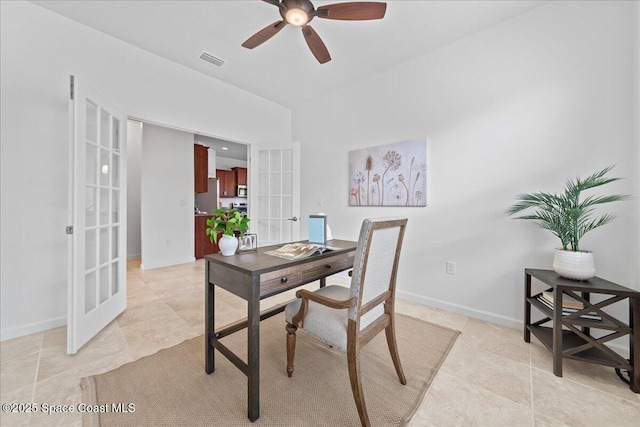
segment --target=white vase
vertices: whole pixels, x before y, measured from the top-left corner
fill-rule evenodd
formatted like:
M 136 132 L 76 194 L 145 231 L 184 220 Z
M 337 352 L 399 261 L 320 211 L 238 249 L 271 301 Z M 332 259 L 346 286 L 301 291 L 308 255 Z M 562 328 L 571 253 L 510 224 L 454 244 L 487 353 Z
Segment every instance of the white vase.
M 224 234 L 219 240 L 218 245 L 220 251 L 223 256 L 230 256 L 235 254 L 238 246 L 238 239 L 232 236 Z
M 594 277 L 596 272 L 595 267 L 593 253 L 588 251 L 581 251 L 577 252 L 560 249 L 556 249 L 553 264 L 553 270 L 561 276 L 565 278 L 576 280 L 587 280 Z

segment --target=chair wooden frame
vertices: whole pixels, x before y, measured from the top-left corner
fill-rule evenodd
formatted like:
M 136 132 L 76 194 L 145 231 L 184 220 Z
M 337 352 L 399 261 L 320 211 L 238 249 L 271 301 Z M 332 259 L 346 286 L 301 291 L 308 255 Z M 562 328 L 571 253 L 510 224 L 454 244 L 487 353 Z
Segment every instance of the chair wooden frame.
M 337 300 L 306 290 L 300 290 L 296 292 L 296 297 L 301 299 L 300 308 L 298 312 L 286 326 L 287 336 L 287 372 L 289 377 L 293 375 L 297 327 L 303 327 L 304 318 L 307 312 L 309 301 L 317 303 L 333 309 L 348 309 L 357 305 L 357 315 L 355 320 L 348 318 L 347 333 L 347 362 L 352 391 L 362 426 L 371 426 L 366 407 L 361 380 L 359 353 L 361 349 L 384 329 L 387 342 L 393 363 L 401 384 L 406 385 L 406 378 L 401 365 L 397 346 L 395 330 L 395 295 L 397 271 L 402 243 L 406 226 L 407 218 L 384 221 L 372 222 L 366 240 L 366 245 L 360 278 L 358 297 L 345 300 Z M 362 306 L 362 288 L 366 274 L 370 248 L 374 231 L 378 229 L 400 227 L 388 290 L 384 292 Z M 361 317 L 379 304 L 384 304 L 384 313 L 362 330 L 360 330 L 360 321 Z

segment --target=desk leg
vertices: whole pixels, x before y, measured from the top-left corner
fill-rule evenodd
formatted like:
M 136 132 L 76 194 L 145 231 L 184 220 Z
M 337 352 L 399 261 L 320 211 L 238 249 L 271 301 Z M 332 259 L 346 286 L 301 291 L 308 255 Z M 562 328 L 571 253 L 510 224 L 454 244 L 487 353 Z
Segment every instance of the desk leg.
M 326 285 L 326 277 L 323 277 L 319 279 L 320 284 L 320 288 L 324 288 Z
M 638 298 L 629 298 L 629 320 L 632 327 L 632 332 L 630 335 L 630 362 L 632 366 L 632 370 L 630 373 L 630 389 L 636 393 L 640 393 L 640 297 Z
M 525 273 L 525 284 L 524 293 L 525 291 L 524 300 L 524 341 L 528 343 L 530 342 L 530 333 L 529 326 L 531 323 L 531 304 L 526 299 L 531 296 L 531 282 L 532 280 L 529 274 Z
M 260 312 L 259 283 L 252 286 L 252 294 L 247 304 L 248 308 L 248 369 L 247 373 L 248 381 L 248 417 L 251 422 L 255 421 L 259 418 L 260 408 L 260 394 L 259 390 L 260 384 L 260 368 L 259 363 L 260 341 Z
M 554 306 L 552 323 L 553 321 L 553 337 L 552 341 L 553 349 L 552 353 L 553 359 L 553 371 L 555 376 L 562 377 L 562 359 L 563 355 L 562 330 L 562 310 L 563 292 L 557 286 L 554 290 Z
M 591 301 L 589 292 L 582 292 L 582 297 L 585 299 L 590 302 Z M 582 327 L 582 332 L 586 335 L 590 335 L 590 328 L 588 327 Z
M 211 343 L 211 339 L 214 335 L 215 289 L 215 285 L 209 282 L 209 261 L 206 262 L 205 281 L 205 335 L 204 333 L 205 341 L 205 372 L 208 374 L 212 373 L 215 369 L 214 356 L 214 349 Z

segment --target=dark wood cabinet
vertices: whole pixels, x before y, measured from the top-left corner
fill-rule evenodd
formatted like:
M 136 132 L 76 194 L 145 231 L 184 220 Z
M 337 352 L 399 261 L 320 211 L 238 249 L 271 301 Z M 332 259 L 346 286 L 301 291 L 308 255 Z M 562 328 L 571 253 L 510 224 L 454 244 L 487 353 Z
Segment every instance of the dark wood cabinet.
M 216 169 L 216 176 L 218 180 L 218 188 L 219 192 L 218 196 L 219 198 L 228 197 L 225 195 L 226 187 L 227 176 L 227 172 L 226 170 Z
M 524 338 L 525 342 L 530 342 L 531 333 L 553 354 L 553 371 L 556 376 L 562 377 L 562 362 L 563 358 L 604 365 L 629 372 L 631 390 L 640 394 L 640 292 L 622 286 L 597 277 L 584 281 L 576 281 L 562 278 L 552 270 L 525 269 L 525 293 Z M 626 298 L 629 302 L 629 324 L 603 311 L 602 308 Z M 629 361 L 604 344 L 614 338 L 623 337 L 628 336 L 630 347 L 630 356 Z M 554 302 L 550 307 L 538 298 L 539 294 L 532 292 L 532 277 L 547 285 L 552 293 Z M 582 303 L 584 308 L 572 313 L 564 313 L 557 301 L 563 301 L 565 294 Z M 531 323 L 531 307 L 534 307 L 544 315 L 543 319 Z M 599 302 L 591 302 L 591 294 L 598 294 L 606 298 Z M 591 329 L 601 331 L 595 336 L 591 334 Z M 542 326 L 550 322 L 551 326 Z M 600 320 L 593 320 L 594 315 Z
M 237 167 L 232 168 L 233 172 L 234 171 L 236 179 L 236 184 L 239 185 L 247 185 L 247 168 Z
M 206 255 L 219 252 L 218 245 L 210 241 L 209 236 L 206 235 L 206 220 L 212 218 L 212 215 L 195 215 L 195 259 L 201 259 Z
M 219 185 L 219 198 L 232 198 L 236 197 L 236 175 L 234 171 L 230 170 L 224 170 L 216 169 L 216 175 L 218 179 Z
M 194 143 L 194 193 L 206 193 L 208 190 L 208 147 Z

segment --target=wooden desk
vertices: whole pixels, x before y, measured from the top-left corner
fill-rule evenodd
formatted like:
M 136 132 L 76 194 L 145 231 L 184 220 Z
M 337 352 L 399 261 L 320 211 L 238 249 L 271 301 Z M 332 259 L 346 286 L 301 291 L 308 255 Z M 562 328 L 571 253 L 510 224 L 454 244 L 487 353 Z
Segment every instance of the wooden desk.
M 298 260 L 291 260 L 264 254 L 265 251 L 272 250 L 278 246 L 263 247 L 254 252 L 225 257 L 220 254 L 206 255 L 205 289 L 205 370 L 208 375 L 215 370 L 214 349 L 218 350 L 248 377 L 248 417 L 252 422 L 259 418 L 260 405 L 259 398 L 260 374 L 259 357 L 260 321 L 283 311 L 286 304 L 282 304 L 260 314 L 260 300 L 320 279 L 320 286 L 324 287 L 327 276 L 352 268 L 357 242 L 338 240 L 331 240 L 326 245 L 340 249 Z M 215 310 L 214 291 L 216 285 L 246 300 L 247 304 L 247 320 L 235 323 L 219 330 L 215 331 L 214 314 Z M 244 328 L 248 328 L 247 363 L 218 340 Z

